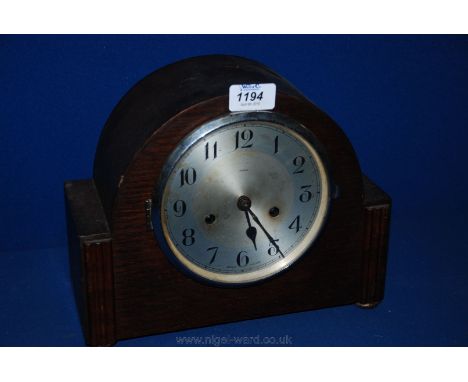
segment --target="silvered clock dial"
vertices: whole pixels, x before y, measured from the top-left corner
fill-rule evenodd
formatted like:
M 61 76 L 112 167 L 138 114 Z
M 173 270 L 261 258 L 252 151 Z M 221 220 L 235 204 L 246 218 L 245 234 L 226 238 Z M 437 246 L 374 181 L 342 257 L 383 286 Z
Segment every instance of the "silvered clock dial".
M 186 272 L 197 278 L 220 284 L 247 284 L 268 278 L 284 270 L 301 257 L 313 243 L 325 221 L 329 207 L 330 185 L 325 159 L 318 143 L 310 132 L 290 118 L 271 112 L 252 112 L 248 113 L 236 113 L 214 120 L 199 127 L 180 143 L 166 162 L 157 191 L 157 211 L 153 215 L 153 222 L 160 243 L 172 260 Z

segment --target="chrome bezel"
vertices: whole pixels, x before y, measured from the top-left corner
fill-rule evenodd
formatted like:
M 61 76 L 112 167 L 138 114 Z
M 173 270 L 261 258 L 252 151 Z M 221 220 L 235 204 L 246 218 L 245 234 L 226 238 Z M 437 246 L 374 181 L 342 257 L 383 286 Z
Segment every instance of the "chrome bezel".
M 171 262 L 187 274 L 196 279 L 222 286 L 239 286 L 252 284 L 270 278 L 283 272 L 304 255 L 316 240 L 325 224 L 330 207 L 330 202 L 334 187 L 330 179 L 326 153 L 322 145 L 311 131 L 290 117 L 274 112 L 240 112 L 226 115 L 205 123 L 181 140 L 166 161 L 154 191 L 153 201 L 152 219 L 155 235 L 160 246 Z M 312 227 L 295 250 L 294 256 L 289 255 L 268 267 L 250 272 L 231 274 L 220 273 L 211 271 L 194 264 L 179 251 L 169 237 L 161 207 L 163 203 L 167 182 L 173 170 L 179 161 L 192 146 L 217 130 L 233 124 L 259 122 L 274 124 L 291 131 L 307 148 L 313 156 L 318 168 L 322 185 L 321 199 L 318 213 Z

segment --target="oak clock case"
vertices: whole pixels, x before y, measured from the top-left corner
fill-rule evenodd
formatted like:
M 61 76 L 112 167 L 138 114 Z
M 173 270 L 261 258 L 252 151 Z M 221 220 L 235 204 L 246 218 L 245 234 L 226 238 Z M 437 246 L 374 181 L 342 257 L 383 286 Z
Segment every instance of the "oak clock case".
M 363 174 L 351 144 L 337 124 L 308 100 L 286 80 L 260 63 L 238 57 L 217 55 L 191 58 L 167 66 L 154 72 L 135 85 L 116 106 L 103 129 L 97 148 L 92 179 L 65 182 L 71 272 L 86 342 L 90 345 L 111 345 L 122 339 L 267 316 L 347 304 L 372 307 L 383 299 L 391 199 Z M 232 84 L 275 84 L 277 90 L 273 110 L 230 112 L 228 89 Z

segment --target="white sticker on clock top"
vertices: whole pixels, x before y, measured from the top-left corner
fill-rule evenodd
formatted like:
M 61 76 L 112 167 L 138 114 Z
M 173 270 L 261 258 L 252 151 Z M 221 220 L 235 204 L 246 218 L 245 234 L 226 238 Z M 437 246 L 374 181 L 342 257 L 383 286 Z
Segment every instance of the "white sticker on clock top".
M 231 85 L 229 88 L 229 111 L 247 111 L 270 110 L 274 109 L 276 96 L 276 84 L 272 83 L 268 83 L 264 84 L 245 84 Z

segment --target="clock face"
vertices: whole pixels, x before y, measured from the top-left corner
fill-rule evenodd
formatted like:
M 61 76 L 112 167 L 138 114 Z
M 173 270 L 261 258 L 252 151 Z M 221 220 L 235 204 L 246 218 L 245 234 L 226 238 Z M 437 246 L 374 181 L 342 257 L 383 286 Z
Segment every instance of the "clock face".
M 313 138 L 307 130 L 296 122 L 274 113 L 257 113 L 235 114 L 209 122 L 195 131 L 181 143 L 168 159 L 164 169 L 158 191 L 158 212 L 154 219 L 158 239 L 169 255 L 180 266 L 191 274 L 212 282 L 224 284 L 241 284 L 255 282 L 272 276 L 285 269 L 302 256 L 317 237 L 327 215 L 330 187 L 325 164 Z

